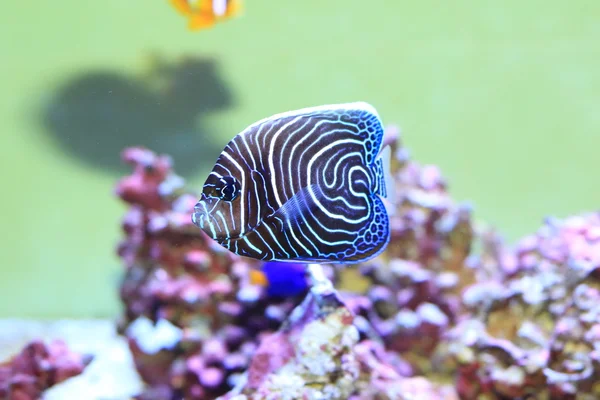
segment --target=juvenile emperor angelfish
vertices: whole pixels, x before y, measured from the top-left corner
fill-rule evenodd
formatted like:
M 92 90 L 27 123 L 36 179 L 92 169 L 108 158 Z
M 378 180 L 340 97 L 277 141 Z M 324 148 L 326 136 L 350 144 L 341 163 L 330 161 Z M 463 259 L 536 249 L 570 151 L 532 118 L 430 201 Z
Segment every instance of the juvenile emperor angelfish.
M 262 260 L 352 263 L 365 261 L 379 255 L 388 244 L 390 236 L 389 217 L 383 200 L 386 196 L 386 180 L 389 174 L 389 163 L 385 163 L 381 152 L 384 129 L 377 112 L 370 104 L 362 102 L 306 108 L 274 115 L 250 125 L 230 141 L 218 158 L 204 185 L 202 194 L 192 217 L 194 223 L 224 247 L 239 255 Z

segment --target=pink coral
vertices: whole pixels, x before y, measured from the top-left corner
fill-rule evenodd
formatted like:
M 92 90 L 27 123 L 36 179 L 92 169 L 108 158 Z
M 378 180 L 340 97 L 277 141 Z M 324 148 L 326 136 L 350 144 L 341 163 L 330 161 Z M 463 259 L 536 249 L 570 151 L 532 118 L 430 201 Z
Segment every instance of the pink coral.
M 81 374 L 93 358 L 88 355 L 81 355 L 70 351 L 65 343 L 58 340 L 48 344 L 41 341 L 35 341 L 30 343 L 18 354 L 8 361 L 0 364 L 0 398 L 8 400 L 31 400 L 40 398 L 45 390 L 70 378 Z

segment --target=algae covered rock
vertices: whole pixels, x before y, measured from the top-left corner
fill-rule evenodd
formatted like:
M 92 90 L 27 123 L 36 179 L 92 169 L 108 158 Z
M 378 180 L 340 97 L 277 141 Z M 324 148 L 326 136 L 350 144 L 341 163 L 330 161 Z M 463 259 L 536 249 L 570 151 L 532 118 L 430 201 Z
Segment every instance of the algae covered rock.
M 401 375 L 395 357 L 387 352 L 380 343 L 365 340 L 361 341 L 354 315 L 328 280 L 316 281 L 302 304 L 296 308 L 278 332 L 264 336 L 244 378 L 236 388 L 220 400 L 312 399 L 333 400 L 351 399 L 355 400 L 368 399 L 405 399 L 415 398 L 424 399 L 456 399 L 450 388 L 439 388 L 423 378 L 408 378 Z
M 464 294 L 464 302 L 471 312 L 471 316 L 458 324 L 449 335 L 451 351 L 459 365 L 457 387 L 462 399 L 479 399 L 483 394 L 495 398 L 523 398 L 530 395 L 537 399 L 572 399 L 583 400 L 600 398 L 600 213 L 589 213 L 560 220 L 551 218 L 533 235 L 523 238 L 513 250 L 505 248 L 498 243 L 491 249 L 496 260 L 498 276 L 493 280 L 483 281 L 468 288 Z

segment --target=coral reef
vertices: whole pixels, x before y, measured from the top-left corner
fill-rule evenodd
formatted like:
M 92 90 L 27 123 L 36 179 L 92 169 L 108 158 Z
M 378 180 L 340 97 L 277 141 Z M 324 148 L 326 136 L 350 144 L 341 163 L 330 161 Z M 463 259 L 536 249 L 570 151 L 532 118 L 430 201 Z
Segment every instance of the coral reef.
M 481 264 L 495 263 L 497 276 L 493 279 L 476 283 L 465 291 L 463 299 L 472 316 L 460 322 L 449 334 L 450 348 L 459 365 L 457 387 L 462 399 L 478 399 L 484 396 L 501 399 L 524 398 L 529 395 L 539 399 L 600 399 L 600 213 L 591 213 L 571 217 L 564 220 L 548 219 L 536 234 L 523 238 L 512 251 L 491 236 L 487 238 L 487 246 Z
M 247 373 L 239 385 L 221 400 L 312 399 L 335 400 L 351 399 L 355 400 L 368 399 L 397 400 L 410 399 L 416 396 L 421 399 L 455 399 L 452 391 L 436 387 L 422 378 L 406 378 L 398 374 L 396 368 L 386 362 L 387 354 L 381 346 L 369 340 L 359 342 L 360 338 L 353 314 L 344 303 L 328 279 L 317 272 L 311 290 L 302 304 L 297 307 L 279 331 L 265 336 L 257 350 Z M 313 264 L 312 268 L 321 268 Z
M 130 207 L 122 225 L 126 236 L 118 251 L 126 265 L 127 271 L 120 294 L 127 308 L 120 329 L 128 337 L 138 371 L 151 388 L 139 398 L 159 398 L 181 393 L 196 399 L 213 398 L 231 387 L 246 369 L 261 336 L 274 331 L 301 297 L 284 301 L 268 298 L 260 289 L 248 284 L 248 270 L 256 266 L 222 249 L 192 225 L 189 217 L 197 196 L 186 192 L 182 180 L 173 173 L 170 159 L 141 148 L 124 150 L 123 159 L 134 166 L 134 173 L 117 184 L 117 193 Z M 364 296 L 345 291 L 344 300 L 358 316 L 356 324 L 362 334 L 358 349 L 382 339 L 386 348 L 403 354 L 410 364 L 381 347 L 377 354 L 385 355 L 396 374 L 407 376 L 430 370 L 430 357 L 446 329 L 455 321 L 460 303 L 459 289 L 473 281 L 473 274 L 463 266 L 470 249 L 473 232 L 468 207 L 456 205 L 450 200 L 445 183 L 434 166 L 422 167 L 408 160 L 395 128 L 387 129 L 386 141 L 395 149 L 394 172 L 398 209 L 392 220 L 392 240 L 384 257 L 360 267 L 370 286 Z M 331 277 L 337 282 L 339 270 L 329 269 Z
M 461 290 L 476 280 L 476 270 L 469 268 L 469 257 L 475 233 L 469 204 L 456 204 L 449 195 L 446 182 L 437 167 L 432 165 L 422 166 L 410 160 L 406 149 L 402 146 L 399 130 L 393 126 L 386 128 L 386 140 L 392 147 L 394 154 L 392 169 L 395 187 L 389 191 L 396 195 L 391 199 L 396 205 L 395 213 L 391 217 L 392 237 L 383 257 L 359 267 L 368 281 L 368 289 L 362 298 L 352 300 L 353 310 L 370 321 L 372 327 L 383 339 L 387 348 L 401 353 L 419 373 L 428 372 L 439 367 L 439 363 L 432 363 L 432 358 L 444 333 L 457 319 L 461 311 Z
M 92 356 L 79 354 L 71 352 L 63 341 L 56 340 L 48 344 L 41 341 L 34 341 L 29 344 L 10 360 L 0 364 L 0 399 L 15 400 L 28 400 L 39 399 L 44 391 L 70 378 L 81 374 L 92 360 Z
M 276 330 L 290 310 L 302 299 L 302 295 L 287 299 L 271 299 L 262 288 L 251 284 L 248 277 L 250 268 L 258 266 L 225 250 L 193 225 L 190 218 L 197 196 L 185 190 L 183 180 L 173 172 L 171 158 L 160 156 L 144 148 L 128 148 L 122 154 L 122 159 L 134 167 L 132 175 L 123 178 L 117 185 L 116 193 L 129 207 L 122 224 L 124 235 L 117 252 L 125 264 L 126 272 L 119 291 L 125 309 L 118 330 L 127 337 L 139 373 L 150 389 L 139 398 L 169 398 L 177 395 L 195 399 L 212 399 L 230 389 L 239 373 L 245 370 L 257 344 L 260 334 Z
M 477 227 L 469 205 L 454 203 L 438 167 L 411 162 L 395 127 L 387 128 L 385 141 L 393 147 L 393 194 L 397 206 L 391 218 L 392 240 L 381 257 L 353 268 L 339 269 L 321 265 L 338 290 L 313 287 L 307 295 L 276 299 L 249 280 L 250 271 L 262 264 L 228 253 L 193 225 L 190 218 L 197 196 L 185 189 L 183 180 L 173 173 L 170 159 L 141 148 L 126 149 L 122 158 L 134 166 L 134 173 L 119 182 L 116 193 L 130 206 L 122 224 L 125 237 L 118 250 L 127 269 L 120 292 L 125 308 L 119 331 L 127 337 L 140 375 L 149 386 L 139 399 L 187 398 L 200 400 L 221 398 L 230 400 L 304 398 L 365 400 L 370 399 L 514 399 L 519 398 L 588 400 L 600 397 L 600 214 L 586 214 L 562 220 L 548 219 L 536 234 L 523 238 L 514 249 L 504 245 L 495 231 Z M 454 389 L 433 383 L 439 379 L 454 383 Z

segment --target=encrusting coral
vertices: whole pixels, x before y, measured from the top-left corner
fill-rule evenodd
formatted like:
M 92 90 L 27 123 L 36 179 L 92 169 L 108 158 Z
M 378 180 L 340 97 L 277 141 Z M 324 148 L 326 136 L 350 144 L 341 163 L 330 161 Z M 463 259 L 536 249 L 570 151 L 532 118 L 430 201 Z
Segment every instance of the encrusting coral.
M 11 359 L 0 364 L 0 399 L 13 400 L 32 400 L 41 398 L 43 392 L 53 386 L 82 373 L 94 357 L 71 352 L 63 341 L 56 340 L 47 344 L 41 341 L 34 341 L 30 343 Z

